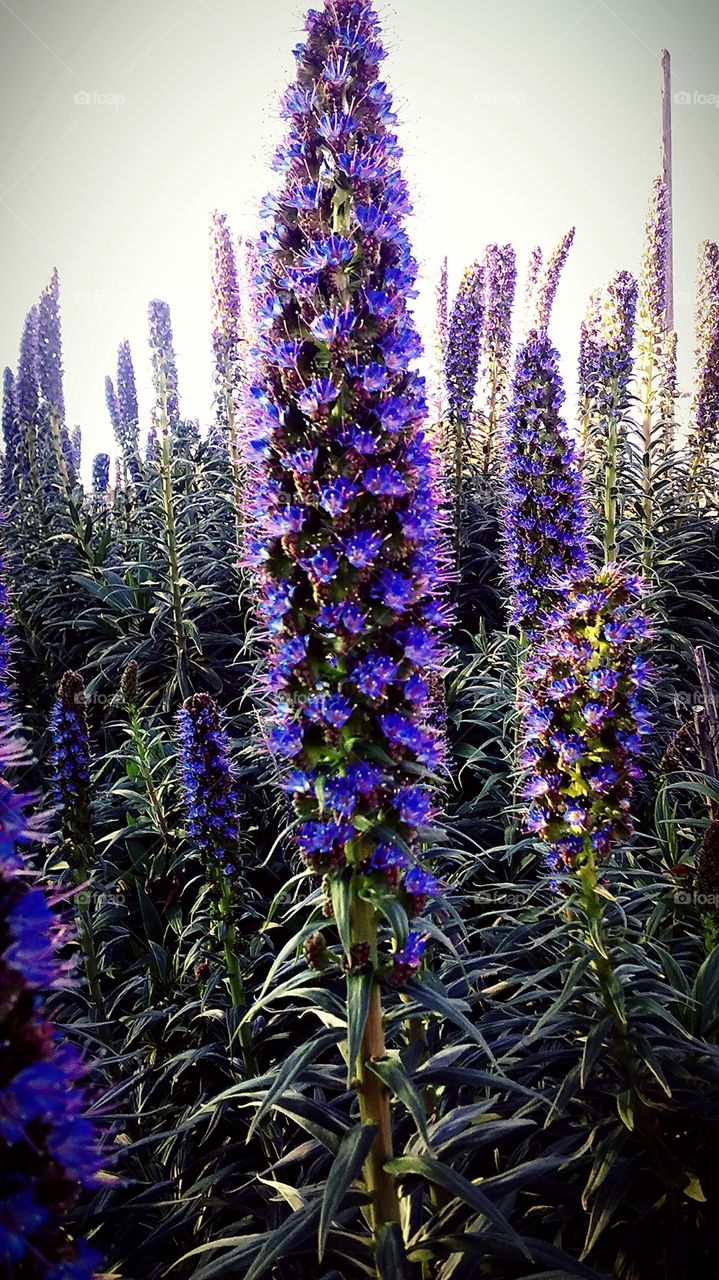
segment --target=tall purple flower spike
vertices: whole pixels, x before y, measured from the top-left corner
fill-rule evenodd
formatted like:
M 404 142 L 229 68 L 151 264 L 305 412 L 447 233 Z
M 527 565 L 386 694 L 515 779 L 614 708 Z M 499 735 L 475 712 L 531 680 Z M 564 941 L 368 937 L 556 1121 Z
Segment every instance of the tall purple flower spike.
M 620 271 L 613 278 L 604 291 L 598 291 L 591 296 L 586 316 L 581 325 L 578 377 L 578 393 L 581 419 L 590 415 L 598 419 L 626 408 L 629 388 L 633 370 L 632 357 L 637 299 L 637 282 L 630 272 Z
M 467 428 L 471 418 L 477 383 L 482 337 L 484 310 L 484 272 L 480 263 L 474 262 L 464 273 L 449 316 L 445 373 L 449 412 L 451 420 Z
M 178 427 L 180 417 L 177 368 L 169 304 L 159 299 L 150 302 L 148 309 L 150 347 L 153 372 L 153 382 L 155 393 L 155 403 L 153 423 L 156 430 L 160 430 L 161 404 L 165 401 L 168 427 L 171 432 Z
M 87 1115 L 83 1086 L 84 1067 L 78 1052 L 47 1020 L 46 994 L 68 982 L 67 968 L 58 957 L 58 946 L 66 942 L 64 932 L 45 895 L 25 865 L 20 848 L 45 837 L 42 821 L 31 813 L 32 797 L 17 792 L 11 779 L 14 769 L 27 767 L 26 752 L 10 709 L 6 663 L 0 663 L 0 1039 L 3 1049 L 0 1077 L 0 1258 L 8 1275 L 21 1275 L 31 1280 L 72 1275 L 75 1280 L 91 1280 L 99 1265 L 99 1256 L 82 1240 L 74 1239 L 67 1225 L 68 1212 L 76 1203 L 82 1188 L 95 1187 L 103 1163 L 94 1127 Z M 6 650 L 3 615 L 0 652 Z
M 505 438 L 505 476 L 506 505 L 503 514 L 506 575 L 511 599 L 511 621 L 521 630 L 533 635 L 543 625 L 542 618 L 556 604 L 557 580 L 585 573 L 587 562 L 587 540 L 585 506 L 575 446 L 561 412 L 565 394 L 559 368 L 559 356 L 546 334 L 533 331 L 517 350 L 511 402 L 507 415 Z
M 403 222 L 411 207 L 402 173 L 391 97 L 377 70 L 384 56 L 371 4 L 337 0 L 308 15 L 306 43 L 297 48 L 298 76 L 283 100 L 290 131 L 275 160 L 281 189 L 262 206 L 268 224 L 260 239 L 260 375 L 253 391 L 253 426 L 247 448 L 257 474 L 251 485 L 249 560 L 257 572 L 266 637 L 265 699 L 268 710 L 268 742 L 300 820 L 296 833 L 302 857 L 318 873 L 336 873 L 349 864 L 377 894 L 398 894 L 411 915 L 434 889 L 432 878 L 408 881 L 416 847 L 435 805 L 431 774 L 444 767 L 446 745 L 434 709 L 445 653 L 440 634 L 447 621 L 442 596 L 448 565 L 434 461 L 423 427 L 426 409 L 423 379 L 413 367 L 422 350 L 408 306 L 417 271 Z
M 614 842 L 627 839 L 631 832 L 630 806 L 634 784 L 642 775 L 637 761 L 644 735 L 652 731 L 643 695 L 651 671 L 638 650 L 649 631 L 640 609 L 641 586 L 639 580 L 625 575 L 614 565 L 608 565 L 594 578 L 565 585 L 555 610 L 547 617 L 543 637 L 526 664 L 522 704 L 524 716 L 524 797 L 528 804 L 526 825 L 546 843 L 548 866 L 554 870 L 579 868 L 589 855 L 597 865 L 606 859 Z
M 515 253 L 511 244 L 502 245 L 492 244 L 487 247 L 483 264 L 485 293 L 482 344 L 480 363 L 480 405 L 484 434 L 483 445 L 485 474 L 489 468 L 498 446 L 498 428 L 504 418 L 511 375 L 512 317 L 517 274 Z
M 47 475 L 53 476 L 58 466 L 66 471 L 68 484 L 73 485 L 77 479 L 72 447 L 66 422 L 63 380 L 62 345 L 58 274 L 55 269 L 48 284 L 41 295 L 37 310 L 37 366 L 42 406 L 39 435 L 39 451 Z
M 15 381 L 13 371 L 9 368 L 5 368 L 3 374 L 2 409 L 2 436 L 4 449 L 2 490 L 6 504 L 18 498 L 19 470 L 22 464 L 22 440 L 19 434 L 15 401 Z
M 216 420 L 226 431 L 235 426 L 240 404 L 240 387 L 243 373 L 241 355 L 241 307 L 237 265 L 231 231 L 225 214 L 214 212 L 212 219 L 211 245 L 212 249 L 213 310 L 213 342 Z
M 177 714 L 179 748 L 178 757 L 186 808 L 188 833 L 211 864 L 216 863 L 224 875 L 231 877 L 236 874 L 240 833 L 239 796 L 226 733 L 218 707 L 208 694 L 196 694 L 188 698 Z

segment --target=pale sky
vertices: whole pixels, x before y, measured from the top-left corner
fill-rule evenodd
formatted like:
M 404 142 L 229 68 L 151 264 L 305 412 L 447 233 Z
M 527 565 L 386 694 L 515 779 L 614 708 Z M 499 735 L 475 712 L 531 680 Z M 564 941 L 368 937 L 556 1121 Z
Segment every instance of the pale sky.
M 213 208 L 226 211 L 236 232 L 254 231 L 256 205 L 269 184 L 268 158 L 282 131 L 276 104 L 293 71 L 292 47 L 300 36 L 304 6 L 293 0 L 0 0 L 0 77 L 2 104 L 0 159 L 0 361 L 15 365 L 23 317 L 56 265 L 61 278 L 68 420 L 83 426 L 86 470 L 93 451 L 112 447 L 102 385 L 122 338 L 132 341 L 143 410 L 150 406 L 145 307 L 152 297 L 163 297 L 172 306 L 183 412 L 208 423 L 211 405 L 208 225 Z M 430 336 L 432 291 L 440 260 L 448 252 L 452 279 L 492 240 L 515 243 L 521 272 L 535 242 L 550 247 L 572 223 L 578 231 L 555 308 L 553 335 L 565 358 L 565 379 L 574 382 L 579 324 L 589 292 L 621 268 L 638 269 L 647 194 L 659 166 L 661 48 L 669 47 L 673 58 L 676 318 L 684 383 L 690 378 L 696 253 L 699 240 L 719 237 L 719 5 L 710 0 L 466 0 L 377 0 L 390 55 L 382 70 L 395 94 L 416 210 L 410 230 L 423 271 L 418 317 L 426 339 Z

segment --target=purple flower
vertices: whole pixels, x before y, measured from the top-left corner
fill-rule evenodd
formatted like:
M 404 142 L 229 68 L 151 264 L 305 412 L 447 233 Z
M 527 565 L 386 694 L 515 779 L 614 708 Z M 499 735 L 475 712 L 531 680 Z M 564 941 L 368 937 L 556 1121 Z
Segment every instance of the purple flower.
M 382 546 L 382 538 L 379 533 L 369 530 L 364 530 L 350 536 L 344 548 L 344 554 L 348 561 L 356 568 L 364 568 L 374 563 Z
M 208 694 L 196 694 L 187 699 L 177 714 L 179 768 L 184 795 L 188 834 L 208 861 L 211 869 L 216 862 L 224 874 L 231 875 L 236 873 L 240 830 L 239 797 L 227 738 L 218 707 Z
M 340 476 L 320 487 L 319 505 L 333 517 L 345 513 L 359 492 L 359 486 L 345 477 Z
M 426 824 L 433 810 L 433 797 L 424 787 L 418 785 L 401 788 L 393 798 L 393 804 L 400 816 L 401 820 L 409 826 L 420 827 Z

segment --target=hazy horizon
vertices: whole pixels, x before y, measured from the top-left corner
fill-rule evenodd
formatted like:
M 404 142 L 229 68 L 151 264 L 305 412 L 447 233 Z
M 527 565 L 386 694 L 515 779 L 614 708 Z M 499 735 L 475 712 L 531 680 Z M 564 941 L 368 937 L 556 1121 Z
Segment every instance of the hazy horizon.
M 156 0 L 150 9 L 139 0 L 26 0 L 21 9 L 0 0 L 4 113 L 0 187 L 1 263 L 4 299 L 0 321 L 0 359 L 14 366 L 24 316 L 56 265 L 60 273 L 68 422 L 82 424 L 86 467 L 93 452 L 113 445 L 104 402 L 104 375 L 114 372 L 117 343 L 130 338 L 145 417 L 151 396 L 146 337 L 146 303 L 158 295 L 170 302 L 175 332 L 183 413 L 207 425 L 211 414 L 209 222 L 212 209 L 225 210 L 236 233 L 253 233 L 257 203 L 270 183 L 269 156 L 284 127 L 277 117 L 277 100 L 293 73 L 292 49 L 301 32 L 304 8 L 294 0 L 268 0 L 252 6 L 233 0 Z M 668 47 L 673 60 L 676 314 L 683 384 L 689 384 L 698 242 L 719 237 L 719 72 L 714 65 L 719 38 L 719 7 L 693 0 L 678 9 L 667 0 L 544 2 L 378 0 L 390 56 L 383 71 L 394 93 L 416 211 L 410 229 L 422 270 L 418 316 L 425 339 L 430 340 L 433 287 L 442 255 L 449 254 L 452 283 L 491 240 L 514 243 L 521 276 L 534 243 L 549 249 L 571 224 L 578 230 L 555 309 L 552 333 L 563 355 L 566 381 L 574 382 L 579 324 L 589 293 L 622 267 L 638 271 L 648 193 L 660 163 L 660 50 Z

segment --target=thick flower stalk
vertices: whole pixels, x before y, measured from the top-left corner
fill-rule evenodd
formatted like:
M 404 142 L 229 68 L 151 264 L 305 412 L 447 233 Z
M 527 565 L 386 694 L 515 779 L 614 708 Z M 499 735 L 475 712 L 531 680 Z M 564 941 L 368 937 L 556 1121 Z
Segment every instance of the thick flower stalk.
M 66 498 L 77 479 L 71 443 L 65 417 L 65 407 L 63 382 L 62 346 L 58 273 L 54 271 L 48 284 L 41 295 L 37 310 L 37 365 L 41 398 L 38 441 L 38 455 L 44 486 L 49 491 L 55 486 L 59 477 L 61 491 Z
M 424 382 L 412 366 L 421 349 L 408 306 L 417 270 L 402 221 L 410 209 L 388 88 L 377 76 L 383 52 L 372 4 L 335 0 L 307 17 L 308 40 L 297 50 L 298 76 L 284 98 L 290 132 L 277 157 L 282 189 L 264 204 L 271 226 L 262 234 L 261 377 L 255 389 L 255 430 L 248 446 L 261 465 L 249 518 L 255 530 L 250 553 L 258 574 L 267 642 L 268 741 L 298 815 L 297 840 L 307 866 L 327 877 L 333 898 L 348 905 L 351 945 L 365 945 L 377 977 L 379 907 L 391 897 L 412 917 L 433 891 L 433 880 L 415 865 L 416 848 L 436 806 L 429 774 L 443 768 L 446 747 L 432 710 L 445 658 L 439 635 L 445 619 L 440 590 L 447 571 L 432 453 L 422 427 L 425 411 Z M 366 1172 L 375 1227 L 398 1220 L 394 1181 L 384 1168 L 391 1149 L 388 1099 L 365 1063 L 384 1051 L 379 985 L 375 979 L 357 1072 L 362 1116 L 379 1127 Z
M 665 464 L 671 445 L 673 422 L 667 422 L 667 364 L 671 365 L 674 339 L 667 331 L 666 268 L 670 234 L 666 185 L 660 177 L 653 184 L 647 216 L 645 238 L 639 281 L 635 367 L 639 422 L 636 446 L 639 458 L 640 486 L 639 498 L 643 572 L 648 578 L 653 572 L 658 473 Z
M 638 284 L 629 272 L 619 271 L 603 292 L 593 293 L 581 331 L 578 389 L 580 422 L 582 427 L 583 465 L 585 480 L 595 499 L 594 508 L 601 515 L 599 533 L 603 540 L 606 564 L 617 560 L 619 525 L 627 487 L 628 445 L 629 387 L 633 371 L 632 357 Z
M 482 469 L 485 477 L 489 474 L 498 451 L 500 440 L 500 427 L 506 411 L 511 371 L 512 316 L 517 277 L 515 252 L 511 244 L 502 245 L 492 244 L 487 247 L 483 264 L 485 290 L 483 334 L 479 378 L 479 393 L 482 430 Z
M 11 776 L 16 768 L 27 768 L 26 752 L 9 709 L 7 664 L 0 664 L 0 1041 L 3 1047 L 0 1069 L 0 1271 L 29 1280 L 91 1279 L 100 1261 L 83 1240 L 74 1239 L 66 1220 L 82 1189 L 95 1187 L 102 1164 L 95 1129 L 88 1118 L 82 1084 L 84 1069 L 76 1049 L 61 1038 L 47 1019 L 45 996 L 52 990 L 67 983 L 66 969 L 57 956 L 57 945 L 65 942 L 64 931 L 24 863 L 20 848 L 46 837 L 41 818 L 31 813 L 32 797 L 17 792 Z M 5 619 L 0 620 L 0 653 L 6 650 Z
M 638 606 L 641 595 L 640 581 L 624 574 L 614 565 L 607 565 L 593 578 L 566 585 L 556 608 L 546 617 L 544 635 L 526 663 L 523 702 L 525 741 L 522 765 L 527 771 L 523 792 L 528 803 L 527 825 L 547 846 L 547 863 L 553 870 L 581 870 L 589 858 L 597 865 L 605 861 L 614 843 L 626 840 L 631 833 L 630 805 L 635 781 L 642 776 L 637 760 L 644 735 L 652 731 L 643 695 L 648 677 L 648 665 L 638 651 L 648 634 L 648 625 Z
M 215 212 L 212 219 L 211 247 L 212 251 L 213 323 L 212 343 L 213 347 L 216 424 L 225 435 L 232 474 L 237 535 L 240 541 L 244 467 L 240 431 L 244 398 L 243 389 L 246 378 L 243 360 L 242 310 L 238 280 L 238 272 L 232 236 L 226 215 Z
M 695 355 L 695 379 L 689 426 L 690 482 L 693 491 L 703 491 L 704 501 L 714 495 L 717 468 L 719 464 L 719 245 L 706 240 L 700 247 L 697 283 Z
M 585 573 L 587 562 L 587 539 L 585 505 L 575 446 L 561 412 L 565 396 L 558 355 L 546 334 L 531 332 L 527 340 L 519 346 L 516 357 L 511 402 L 506 418 L 504 483 L 506 499 L 503 515 L 506 577 L 511 597 L 511 622 L 530 636 L 544 627 L 543 618 L 559 600 L 557 582 Z

